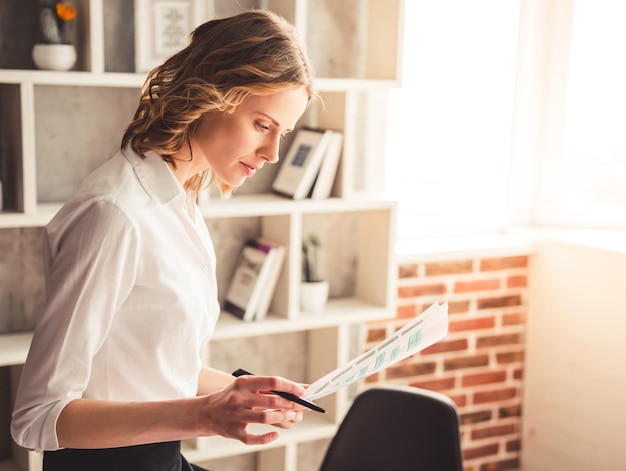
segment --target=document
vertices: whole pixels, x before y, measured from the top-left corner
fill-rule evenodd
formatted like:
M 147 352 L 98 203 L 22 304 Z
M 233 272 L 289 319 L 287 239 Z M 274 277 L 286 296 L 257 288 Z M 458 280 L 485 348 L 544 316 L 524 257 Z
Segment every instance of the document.
M 313 400 L 325 396 L 388 367 L 426 348 L 442 339 L 448 332 L 448 303 L 441 304 L 434 303 L 413 320 L 391 335 L 376 346 L 343 366 L 329 373 L 311 384 L 302 397 L 308 400 Z

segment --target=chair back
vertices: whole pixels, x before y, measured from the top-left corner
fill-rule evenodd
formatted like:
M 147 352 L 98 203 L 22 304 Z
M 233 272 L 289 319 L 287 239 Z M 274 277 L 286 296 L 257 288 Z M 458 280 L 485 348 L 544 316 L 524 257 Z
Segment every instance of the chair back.
M 340 425 L 326 452 L 320 471 L 463 471 L 458 413 L 454 402 L 443 394 L 413 387 L 374 387 L 363 392 L 357 396 Z

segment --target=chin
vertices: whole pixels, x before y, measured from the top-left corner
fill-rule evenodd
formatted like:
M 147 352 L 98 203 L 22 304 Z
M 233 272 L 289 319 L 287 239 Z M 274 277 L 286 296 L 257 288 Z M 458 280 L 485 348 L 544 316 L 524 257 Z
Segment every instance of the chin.
M 237 187 L 241 186 L 245 180 L 241 180 L 239 184 L 237 185 L 233 185 L 223 180 L 218 178 L 217 180 L 217 184 L 221 194 L 223 198 L 229 197 L 234 191 Z

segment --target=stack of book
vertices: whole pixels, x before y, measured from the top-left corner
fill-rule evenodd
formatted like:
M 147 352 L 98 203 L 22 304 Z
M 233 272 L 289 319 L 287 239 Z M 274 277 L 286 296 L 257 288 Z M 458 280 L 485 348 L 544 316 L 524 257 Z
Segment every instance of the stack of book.
M 298 130 L 292 143 L 273 183 L 272 188 L 277 193 L 296 199 L 303 199 L 308 197 L 314 199 L 322 199 L 330 196 L 337 171 L 343 143 L 343 133 L 327 129 L 315 129 L 303 128 Z
M 282 267 L 285 255 L 285 246 L 260 238 L 248 241 L 244 246 L 236 266 L 235 271 L 225 296 L 224 309 L 245 321 L 260 320 L 266 317 L 269 309 Z

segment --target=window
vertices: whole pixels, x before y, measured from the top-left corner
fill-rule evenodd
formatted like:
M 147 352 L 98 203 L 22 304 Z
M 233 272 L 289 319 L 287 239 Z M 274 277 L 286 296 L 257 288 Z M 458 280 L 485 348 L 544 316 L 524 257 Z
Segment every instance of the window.
M 398 234 L 400 239 L 432 236 L 482 234 L 502 231 L 511 224 L 626 229 L 626 30 L 626 3 L 613 0 L 564 0 L 557 2 L 506 0 L 412 0 L 406 2 L 403 88 L 391 91 L 385 185 L 390 194 L 398 200 Z
M 506 225 L 509 162 L 519 16 L 519 0 L 412 0 L 406 2 L 403 87 L 390 92 L 389 125 L 387 136 L 386 189 L 398 202 L 398 237 L 402 239 L 424 236 L 470 234 L 499 231 Z
M 535 207 L 536 223 L 597 228 L 626 228 L 626 86 L 626 28 L 626 3 L 612 0 L 576 0 L 569 16 L 561 15 L 561 21 L 569 20 L 570 36 L 559 53 L 570 60 L 563 61 L 563 74 L 566 93 L 560 104 L 562 113 L 556 113 L 553 120 L 546 123 L 552 129 L 563 129 L 561 135 L 555 136 L 554 151 L 546 154 L 545 165 L 541 166 L 539 197 Z M 548 99 L 559 103 L 558 92 L 548 95 Z M 564 26 L 555 24 L 555 30 Z

